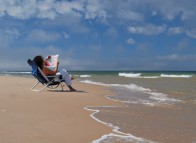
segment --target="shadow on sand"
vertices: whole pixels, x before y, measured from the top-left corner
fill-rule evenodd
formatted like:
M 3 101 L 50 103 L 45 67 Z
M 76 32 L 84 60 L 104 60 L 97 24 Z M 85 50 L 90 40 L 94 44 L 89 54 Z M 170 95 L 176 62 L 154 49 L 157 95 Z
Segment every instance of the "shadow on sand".
M 46 91 L 55 92 L 75 92 L 79 93 L 77 92 L 82 93 L 88 93 L 86 91 L 80 90 L 75 91 L 65 90 L 48 90 Z

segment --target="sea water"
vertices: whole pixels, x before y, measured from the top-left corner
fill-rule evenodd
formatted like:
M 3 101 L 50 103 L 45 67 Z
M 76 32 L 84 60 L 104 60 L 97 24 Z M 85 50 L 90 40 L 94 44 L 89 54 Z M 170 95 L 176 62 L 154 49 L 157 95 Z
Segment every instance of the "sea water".
M 87 72 L 81 73 L 77 76 L 83 83 L 95 84 L 105 86 L 114 91 L 116 95 L 107 95 L 106 98 L 116 101 L 122 102 L 125 106 L 123 107 L 90 107 L 87 109 L 95 111 L 94 118 L 103 123 L 113 128 L 115 133 L 105 135 L 98 139 L 93 141 L 94 142 L 106 143 L 127 142 L 165 142 L 169 143 L 170 142 L 191 142 L 191 143 L 196 141 L 196 123 L 195 125 L 196 117 L 196 72 L 167 72 L 163 71 L 155 72 L 145 72 L 141 71 L 137 72 L 118 71 L 114 72 Z
M 120 100 L 129 103 L 135 103 L 152 105 L 162 103 L 170 104 L 181 103 L 191 101 L 194 105 L 196 101 L 195 97 L 196 93 L 196 72 L 124 72 L 80 72 L 78 75 L 77 72 L 73 72 L 81 81 L 85 83 L 96 84 L 110 87 L 113 90 L 117 91 L 117 96 L 111 97 L 109 98 Z M 131 93 L 138 94 L 135 96 Z
M 190 71 L 182 72 L 171 71 L 173 72 L 159 71 L 146 71 L 148 72 L 140 71 L 89 71 L 71 71 L 70 74 L 74 75 L 79 81 L 88 84 L 95 84 L 105 86 L 114 91 L 114 95 L 106 95 L 107 100 L 113 100 L 119 102 L 121 102 L 125 105 L 121 107 L 85 107 L 86 110 L 92 110 L 95 112 L 90 116 L 97 121 L 111 127 L 113 129 L 113 133 L 105 135 L 91 142 L 96 143 L 105 143 L 128 142 L 140 143 L 153 142 L 196 142 L 196 123 L 195 125 L 196 117 L 196 72 Z M 2 72 L 1 75 L 31 76 L 30 72 Z

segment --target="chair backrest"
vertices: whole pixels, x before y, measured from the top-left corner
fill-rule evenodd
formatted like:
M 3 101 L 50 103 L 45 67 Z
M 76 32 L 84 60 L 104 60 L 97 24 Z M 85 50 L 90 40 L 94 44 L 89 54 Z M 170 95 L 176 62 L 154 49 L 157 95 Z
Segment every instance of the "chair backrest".
M 45 76 L 41 70 L 36 64 L 33 60 L 29 59 L 28 58 L 27 63 L 32 67 L 32 71 L 31 72 L 34 77 L 40 82 L 43 84 L 48 82 L 49 81 L 47 77 Z

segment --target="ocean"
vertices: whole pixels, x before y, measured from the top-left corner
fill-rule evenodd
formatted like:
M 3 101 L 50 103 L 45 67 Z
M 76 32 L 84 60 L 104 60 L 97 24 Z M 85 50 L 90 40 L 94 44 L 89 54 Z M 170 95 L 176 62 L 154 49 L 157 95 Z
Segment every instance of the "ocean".
M 91 143 L 149 143 L 153 142 L 168 143 L 196 143 L 196 123 L 195 125 L 196 117 L 196 71 L 70 71 L 70 74 L 74 75 L 78 81 L 88 84 L 94 84 L 108 87 L 108 89 L 113 91 L 114 95 L 106 95 L 106 99 L 118 102 L 122 102 L 122 106 L 118 107 L 112 107 L 108 106 L 100 107 L 85 107 L 86 110 L 91 110 L 96 111 L 90 116 L 97 121 L 113 128 L 113 133 L 105 135 L 98 139 L 96 139 Z M 24 76 L 31 77 L 30 72 L 1 72 L 0 75 L 9 76 L 9 75 L 18 76 Z

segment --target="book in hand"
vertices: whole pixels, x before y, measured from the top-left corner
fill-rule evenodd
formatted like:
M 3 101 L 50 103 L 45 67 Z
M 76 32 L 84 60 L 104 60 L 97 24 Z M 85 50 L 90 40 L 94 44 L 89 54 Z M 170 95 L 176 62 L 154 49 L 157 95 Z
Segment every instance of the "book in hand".
M 50 55 L 46 57 L 45 62 L 45 66 L 46 66 L 51 69 L 54 69 L 57 65 L 57 63 L 59 55 Z

